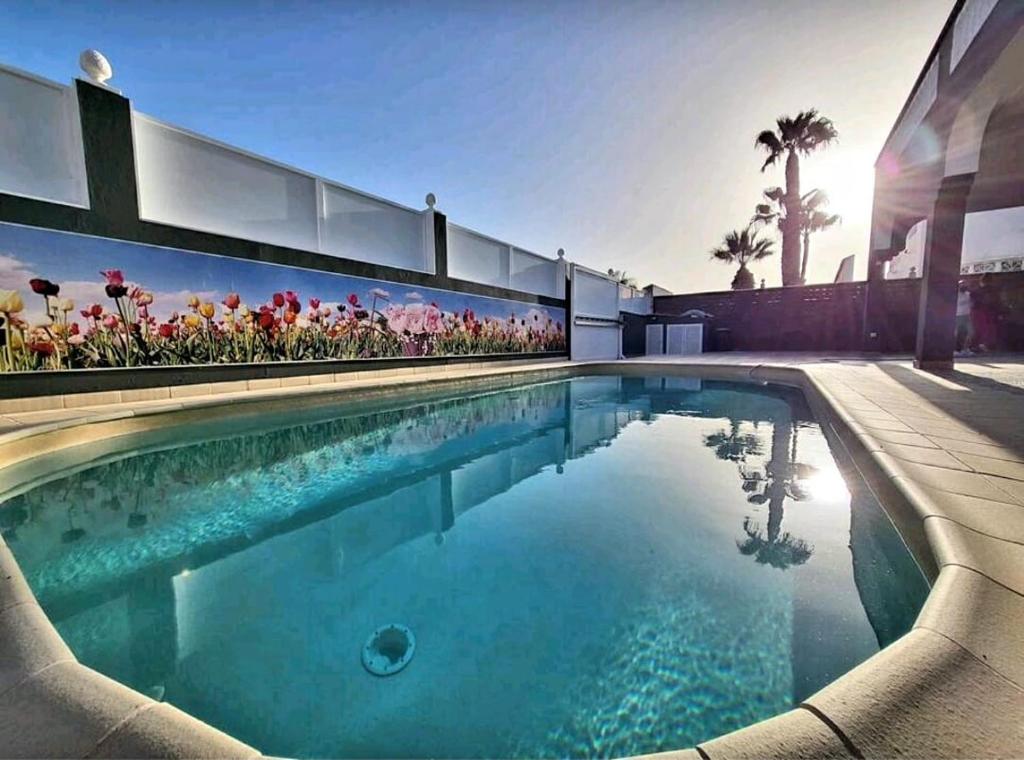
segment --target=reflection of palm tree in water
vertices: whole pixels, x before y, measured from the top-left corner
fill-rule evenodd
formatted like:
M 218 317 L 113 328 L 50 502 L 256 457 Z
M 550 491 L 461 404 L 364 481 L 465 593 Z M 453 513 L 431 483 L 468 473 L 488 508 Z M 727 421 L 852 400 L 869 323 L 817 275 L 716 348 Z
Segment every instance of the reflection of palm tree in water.
M 705 445 L 715 450 L 716 457 L 723 460 L 739 463 L 746 461 L 747 456 L 762 454 L 760 439 L 754 434 L 739 432 L 739 420 L 731 419 L 729 431 L 724 430 L 704 436 Z
M 764 467 L 764 472 L 743 466 L 747 456 L 761 454 L 761 448 L 756 436 L 739 434 L 739 421 L 731 420 L 729 430 L 705 436 L 705 445 L 714 448 L 718 458 L 736 462 L 742 479 L 742 488 L 748 495 L 748 502 L 755 505 L 768 504 L 767 530 L 763 533 L 760 524 L 749 516 L 744 518 L 743 527 L 746 538 L 737 542 L 738 549 L 743 555 L 753 556 L 757 562 L 782 569 L 807 562 L 813 552 L 813 547 L 803 540 L 782 531 L 785 498 L 800 502 L 809 496 L 801 482 L 815 471 L 813 467 L 796 461 L 797 438 L 794 424 L 788 412 L 774 420 L 770 458 Z

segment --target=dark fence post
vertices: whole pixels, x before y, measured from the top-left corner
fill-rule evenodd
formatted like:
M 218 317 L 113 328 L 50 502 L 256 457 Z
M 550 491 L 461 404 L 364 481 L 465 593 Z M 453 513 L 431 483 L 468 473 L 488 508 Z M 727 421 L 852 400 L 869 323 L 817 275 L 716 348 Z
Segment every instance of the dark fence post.
M 435 210 L 432 212 L 433 220 L 434 252 L 435 256 L 435 275 L 442 280 L 447 280 L 448 276 L 447 233 L 447 226 L 446 215 L 441 212 Z
M 139 226 L 139 213 L 130 101 L 114 91 L 76 79 L 76 89 L 79 105 L 85 162 L 92 216 L 90 233 L 131 238 L 136 234 Z

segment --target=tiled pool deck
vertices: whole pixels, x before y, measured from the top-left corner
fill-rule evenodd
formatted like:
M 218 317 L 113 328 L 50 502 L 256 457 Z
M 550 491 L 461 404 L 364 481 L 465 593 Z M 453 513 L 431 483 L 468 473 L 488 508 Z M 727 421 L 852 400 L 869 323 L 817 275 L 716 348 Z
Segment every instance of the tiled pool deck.
M 800 354 L 729 354 L 659 361 L 667 372 L 694 373 L 709 377 L 786 383 L 803 387 L 822 422 L 848 452 L 899 527 L 935 585 L 913 631 L 788 713 L 691 749 L 658 756 L 679 758 L 966 757 L 1024 758 L 1024 362 L 970 360 L 942 377 L 918 372 L 907 362 Z M 11 757 L 252 757 L 259 753 L 163 703 L 156 703 L 78 664 L 38 607 L 10 553 L 0 539 L 0 755 Z M 297 379 L 287 386 L 232 384 L 20 400 L 0 400 L 0 468 L 60 448 L 162 426 L 172 417 L 179 423 L 246 408 L 243 404 L 317 403 L 321 396 L 440 379 L 458 379 L 575 366 L 551 361 L 362 373 Z M 649 359 L 594 366 L 607 371 L 643 371 Z

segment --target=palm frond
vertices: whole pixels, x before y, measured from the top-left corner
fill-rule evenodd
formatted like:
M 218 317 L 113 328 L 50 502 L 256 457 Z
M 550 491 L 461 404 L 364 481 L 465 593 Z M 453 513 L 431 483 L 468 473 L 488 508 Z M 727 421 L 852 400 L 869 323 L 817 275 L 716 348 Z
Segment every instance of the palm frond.
M 763 148 L 767 152 L 767 156 L 761 168 L 762 171 L 775 163 L 785 150 L 785 148 L 776 133 L 770 130 L 764 130 L 758 134 L 755 140 L 755 147 Z

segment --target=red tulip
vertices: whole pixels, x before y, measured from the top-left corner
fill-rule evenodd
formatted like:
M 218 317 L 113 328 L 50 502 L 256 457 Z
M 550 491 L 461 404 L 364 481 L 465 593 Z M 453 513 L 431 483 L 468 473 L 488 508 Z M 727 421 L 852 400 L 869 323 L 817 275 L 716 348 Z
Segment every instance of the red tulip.
M 359 300 L 356 294 L 353 293 L 348 296 L 347 302 L 354 307 L 359 305 Z
M 273 293 L 272 300 L 275 307 L 280 308 L 284 306 L 285 302 L 285 296 L 281 293 Z
M 229 310 L 234 310 L 238 308 L 240 304 L 240 298 L 239 294 L 235 293 L 228 293 L 223 302 L 223 303 Z
M 259 325 L 263 330 L 269 331 L 273 329 L 275 322 L 275 318 L 272 312 L 268 311 L 261 311 L 258 320 Z
M 158 330 L 159 335 L 164 338 L 169 338 L 173 336 L 175 332 L 175 326 L 171 324 L 166 323 L 159 325 Z
M 54 296 L 58 295 L 60 289 L 58 285 L 48 280 L 40 278 L 34 278 L 29 280 L 30 288 L 36 293 L 45 296 Z
M 283 319 L 285 323 L 291 325 L 296 321 L 297 316 L 296 312 L 290 308 L 284 312 Z
M 54 350 L 54 346 L 52 342 L 46 341 L 31 341 L 27 344 L 30 350 L 43 356 L 49 356 L 53 354 Z
M 321 301 L 317 298 L 309 298 L 309 307 L 314 310 L 319 309 Z

